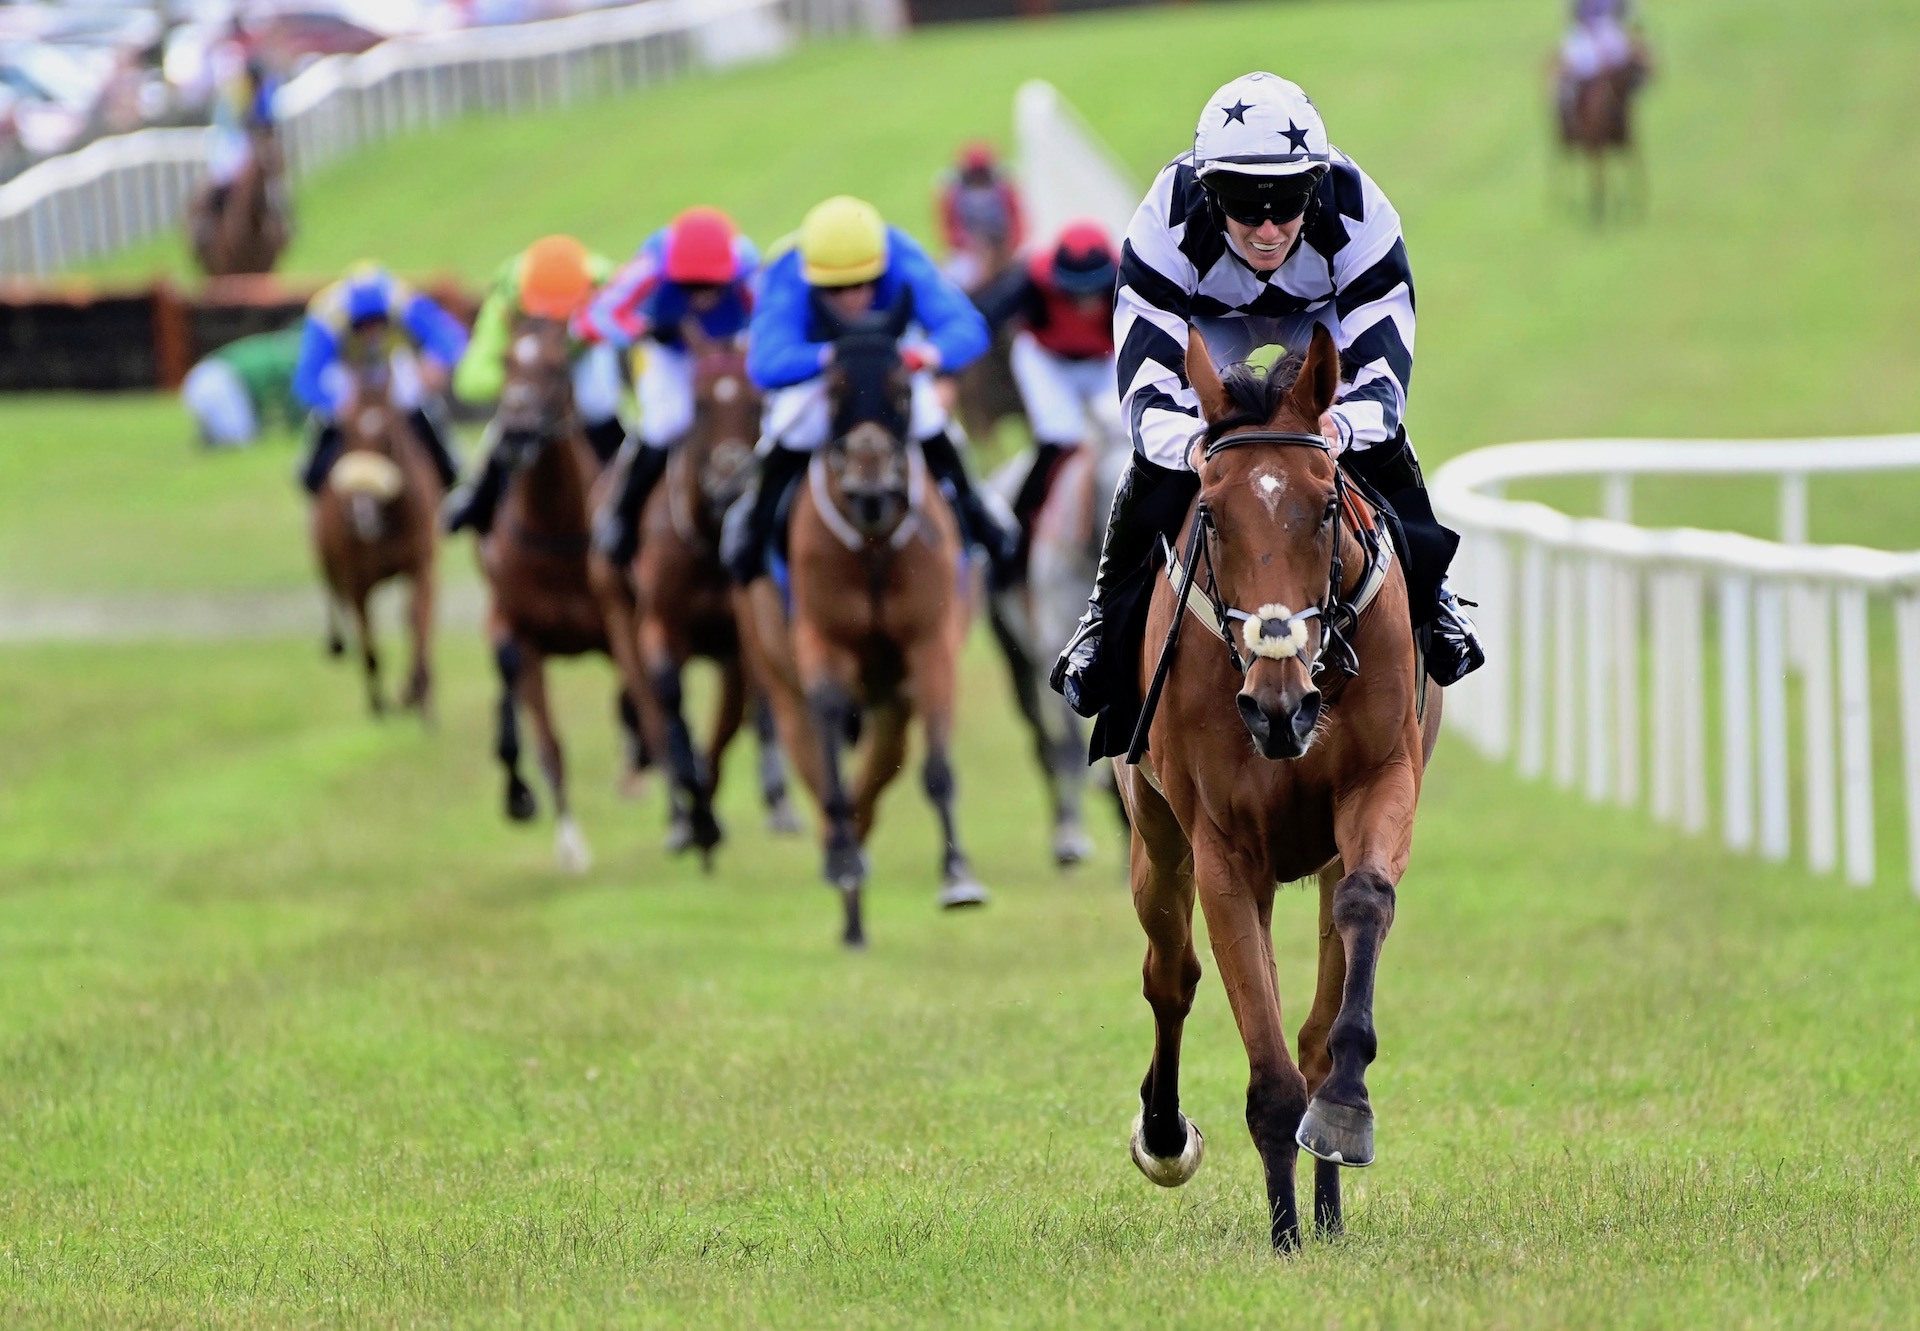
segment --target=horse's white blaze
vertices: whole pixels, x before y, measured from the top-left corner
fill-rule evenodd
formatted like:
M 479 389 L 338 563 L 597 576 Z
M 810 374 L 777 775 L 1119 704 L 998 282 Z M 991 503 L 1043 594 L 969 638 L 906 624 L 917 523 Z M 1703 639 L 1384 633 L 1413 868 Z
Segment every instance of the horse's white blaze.
M 724 404 L 732 402 L 739 396 L 740 388 L 738 379 L 733 375 L 720 377 L 713 385 L 713 395 L 716 402 Z
M 1284 474 L 1279 474 L 1271 470 L 1263 469 L 1255 473 L 1254 484 L 1256 489 L 1269 511 L 1270 515 L 1277 515 L 1278 504 L 1287 487 L 1287 480 Z
M 513 355 L 516 363 L 520 368 L 531 369 L 537 364 L 539 353 L 539 341 L 535 335 L 528 333 L 520 336 L 514 343 Z
M 555 849 L 556 861 L 561 869 L 574 873 L 584 873 L 591 867 L 592 856 L 584 836 L 571 814 L 560 816 L 556 826 Z

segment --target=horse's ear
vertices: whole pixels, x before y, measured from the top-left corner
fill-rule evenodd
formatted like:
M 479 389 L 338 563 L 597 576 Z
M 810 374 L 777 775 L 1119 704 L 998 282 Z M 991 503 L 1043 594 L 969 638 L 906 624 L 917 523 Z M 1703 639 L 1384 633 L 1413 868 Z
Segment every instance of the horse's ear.
M 1222 419 L 1231 413 L 1231 402 L 1222 383 L 1202 334 L 1197 327 L 1189 327 L 1185 367 L 1189 383 L 1197 395 L 1204 415 L 1210 421 Z
M 1283 410 L 1289 407 L 1317 427 L 1320 417 L 1331 407 L 1338 392 L 1340 373 L 1338 350 L 1331 335 L 1324 325 L 1315 324 L 1305 361 L 1284 402 Z

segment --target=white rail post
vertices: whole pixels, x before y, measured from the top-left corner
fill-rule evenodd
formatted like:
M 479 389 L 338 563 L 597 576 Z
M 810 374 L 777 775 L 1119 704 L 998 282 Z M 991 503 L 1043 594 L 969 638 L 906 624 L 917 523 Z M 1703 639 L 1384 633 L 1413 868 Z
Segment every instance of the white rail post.
M 1651 576 L 1651 611 L 1653 660 L 1650 811 L 1659 822 L 1677 822 L 1680 810 L 1681 752 L 1679 699 L 1681 692 L 1679 676 L 1683 664 L 1680 658 L 1681 645 L 1676 628 L 1676 595 L 1673 572 L 1661 569 Z
M 1754 749 L 1755 719 L 1752 688 L 1752 579 L 1744 574 L 1727 574 L 1720 579 L 1720 644 L 1721 668 L 1724 838 L 1731 849 L 1750 851 L 1754 844 Z
M 1604 478 L 1602 500 L 1602 514 L 1607 520 L 1629 524 L 1632 520 L 1632 474 L 1625 472 L 1614 472 Z
M 1631 807 L 1640 797 L 1642 718 L 1640 708 L 1640 682 L 1644 666 L 1641 643 L 1640 574 L 1637 565 L 1623 559 L 1615 569 L 1613 607 L 1615 675 L 1614 684 L 1615 735 L 1614 798 L 1622 807 Z
M 1808 480 L 1805 473 L 1789 471 L 1780 475 L 1779 510 L 1780 541 L 1790 545 L 1803 545 L 1808 542 L 1809 528 Z
M 1574 555 L 1563 553 L 1555 558 L 1554 577 L 1555 591 L 1553 611 L 1554 643 L 1554 781 L 1562 787 L 1570 789 L 1575 785 L 1577 766 L 1577 709 L 1575 660 L 1579 609 L 1576 588 Z
M 1709 823 L 1709 798 L 1706 753 L 1707 716 L 1704 673 L 1704 591 L 1702 577 L 1691 570 L 1675 574 L 1677 618 L 1682 634 L 1678 665 L 1680 691 L 1678 707 L 1681 730 L 1681 819 L 1684 829 L 1694 833 L 1705 832 Z
M 1902 702 L 1902 761 L 1905 790 L 1906 831 L 1911 889 L 1920 896 L 1920 594 L 1910 592 L 1900 596 L 1895 603 L 1898 669 Z
M 1836 593 L 1841 721 L 1841 783 L 1844 868 L 1847 880 L 1855 886 L 1868 886 L 1874 878 L 1875 864 L 1870 680 L 1867 595 L 1863 587 L 1845 586 Z
M 1790 829 L 1787 690 L 1786 685 L 1784 589 L 1777 581 L 1763 580 L 1756 587 L 1754 609 L 1756 728 L 1759 744 L 1758 784 L 1759 796 L 1758 849 L 1770 861 L 1783 861 L 1790 852 Z
M 1545 770 L 1547 746 L 1547 635 L 1550 613 L 1548 600 L 1549 558 L 1543 545 L 1528 538 L 1523 543 L 1519 609 L 1520 667 L 1518 759 L 1521 775 L 1537 779 Z
M 1800 600 L 1807 619 L 1796 631 L 1805 652 L 1805 671 L 1802 704 L 1805 713 L 1807 849 L 1810 866 L 1819 873 L 1831 873 L 1837 865 L 1836 783 L 1835 756 L 1832 595 L 1826 586 L 1806 586 Z
M 1480 690 L 1483 715 L 1483 744 L 1489 754 L 1504 761 L 1513 751 L 1513 717 L 1512 608 L 1513 582 L 1510 538 L 1490 533 L 1477 542 L 1483 547 L 1475 568 L 1478 580 L 1473 591 L 1482 601 L 1481 621 L 1486 643 L 1487 661 Z
M 1611 723 L 1612 693 L 1608 686 L 1611 658 L 1612 618 L 1610 593 L 1613 569 L 1608 560 L 1588 555 L 1585 571 L 1584 605 L 1585 637 L 1585 713 L 1586 717 L 1585 792 L 1588 798 L 1598 803 L 1606 799 L 1610 790 L 1608 764 L 1615 738 Z

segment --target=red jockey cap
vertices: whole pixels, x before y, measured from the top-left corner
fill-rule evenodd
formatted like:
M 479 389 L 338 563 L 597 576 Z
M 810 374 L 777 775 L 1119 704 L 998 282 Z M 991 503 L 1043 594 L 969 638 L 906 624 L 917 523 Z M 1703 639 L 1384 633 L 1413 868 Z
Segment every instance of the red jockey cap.
M 993 145 L 983 140 L 975 140 L 964 145 L 959 154 L 958 163 L 962 172 L 977 172 L 992 171 L 998 164 L 998 155 Z
M 1093 261 L 1112 262 L 1114 248 L 1109 233 L 1101 223 L 1085 218 L 1068 223 L 1059 234 L 1056 244 L 1057 256 L 1071 267 L 1092 266 Z
M 665 274 L 668 281 L 683 285 L 723 285 L 734 280 L 737 275 L 734 249 L 736 230 L 730 218 L 717 208 L 695 207 L 685 211 L 671 224 L 666 245 Z

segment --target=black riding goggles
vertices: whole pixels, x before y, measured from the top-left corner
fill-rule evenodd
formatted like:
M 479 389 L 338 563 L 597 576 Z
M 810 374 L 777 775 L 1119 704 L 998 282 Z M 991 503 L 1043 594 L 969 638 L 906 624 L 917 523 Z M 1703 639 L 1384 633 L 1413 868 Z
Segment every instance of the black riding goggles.
M 1235 222 L 1255 228 L 1270 220 L 1277 225 L 1287 225 L 1304 214 L 1317 189 L 1323 173 L 1318 169 L 1287 176 L 1252 176 L 1221 173 L 1204 177 L 1203 182 L 1224 215 Z

